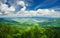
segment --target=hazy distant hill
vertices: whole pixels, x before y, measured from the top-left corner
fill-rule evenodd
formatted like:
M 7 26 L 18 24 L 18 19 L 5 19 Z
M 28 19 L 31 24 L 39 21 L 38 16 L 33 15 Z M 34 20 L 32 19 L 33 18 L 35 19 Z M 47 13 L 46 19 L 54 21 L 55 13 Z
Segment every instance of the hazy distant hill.
M 19 24 L 19 23 L 13 20 L 4 18 L 0 18 L 0 24 L 3 23 L 5 23 L 11 25 Z
M 49 26 L 60 27 L 60 19 L 55 19 L 57 20 L 52 20 L 40 23 L 39 24 L 43 26 Z
M 36 25 L 45 26 L 49 26 L 60 27 L 60 19 L 54 19 L 48 18 L 50 19 L 46 18 L 17 18 L 14 20 L 11 19 L 13 18 L 0 18 L 0 25 L 2 23 L 6 23 L 10 25 L 14 25 L 15 27 L 15 25 L 24 26 L 31 26 Z

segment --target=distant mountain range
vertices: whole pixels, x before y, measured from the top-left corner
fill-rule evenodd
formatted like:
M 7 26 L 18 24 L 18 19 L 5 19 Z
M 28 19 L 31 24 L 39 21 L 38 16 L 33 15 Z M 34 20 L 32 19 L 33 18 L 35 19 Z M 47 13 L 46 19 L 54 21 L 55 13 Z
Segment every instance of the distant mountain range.
M 15 27 L 15 25 L 28 26 L 36 25 L 45 26 L 49 26 L 60 27 L 60 19 L 58 18 L 59 19 L 55 18 L 0 18 L 0 23 L 6 23 L 10 25 L 14 25 Z
M 0 23 L 4 23 L 12 25 L 16 24 L 20 24 L 19 23 L 13 20 L 5 18 L 0 18 Z

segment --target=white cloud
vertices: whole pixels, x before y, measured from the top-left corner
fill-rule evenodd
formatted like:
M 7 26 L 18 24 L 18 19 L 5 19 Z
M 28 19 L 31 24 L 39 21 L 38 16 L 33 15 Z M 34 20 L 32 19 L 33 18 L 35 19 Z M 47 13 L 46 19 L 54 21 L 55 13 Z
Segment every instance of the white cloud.
M 15 10 L 14 6 L 8 7 L 8 5 L 4 4 L 1 3 L 0 8 L 0 12 L 5 14 L 10 13 L 15 11 Z
M 25 4 L 24 1 L 18 1 L 17 4 L 23 6 L 24 8 Z
M 11 7 L 6 10 L 12 11 L 16 11 L 15 10 L 14 6 L 11 6 Z
M 45 15 L 49 14 L 50 11 L 47 9 L 38 9 L 37 12 L 41 14 Z
M 26 9 L 25 5 L 23 8 L 22 7 L 20 11 L 25 11 Z
M 0 14 L 1 15 L 2 15 L 1 11 Z
M 4 14 L 6 14 L 6 16 L 13 17 L 18 17 L 16 16 L 23 17 L 30 17 L 37 16 L 42 17 L 40 16 L 44 17 L 42 16 L 47 17 L 60 17 L 60 13 L 56 11 L 53 9 L 43 9 L 31 10 L 26 10 L 26 5 L 25 7 L 26 3 L 25 5 L 24 1 L 18 1 L 17 4 L 22 6 L 24 8 L 21 8 L 21 10 L 15 13 L 14 14 L 15 8 L 15 6 L 8 7 L 8 5 L 1 3 L 0 8 L 1 12 L 0 10 L 0 15 L 2 15 L 4 11 Z
M 38 9 L 37 12 L 42 15 L 50 15 L 54 13 L 55 11 L 54 10 L 44 9 Z
M 19 15 L 27 17 L 29 16 L 30 17 L 37 16 L 41 16 L 52 17 L 59 17 L 60 15 L 60 13 L 55 12 L 57 11 L 46 9 L 39 9 L 35 11 L 34 10 L 26 11 L 28 10 L 22 11 L 17 12 L 17 15 L 21 16 Z
M 0 9 L 5 11 L 8 7 L 9 6 L 5 4 L 1 4 Z

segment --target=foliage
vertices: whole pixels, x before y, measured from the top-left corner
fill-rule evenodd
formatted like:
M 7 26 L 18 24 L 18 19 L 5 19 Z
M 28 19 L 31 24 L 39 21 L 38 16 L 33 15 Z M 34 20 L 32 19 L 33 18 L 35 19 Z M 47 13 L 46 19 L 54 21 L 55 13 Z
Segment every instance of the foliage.
M 1 24 L 3 23 L 0 23 L 0 38 L 60 38 L 60 30 L 55 29 L 55 27 L 51 27 L 47 26 L 45 27 L 41 27 L 38 25 L 28 26 L 24 28 L 19 28 L 16 26 L 17 27 L 12 27 L 12 25 L 9 25 L 5 23 Z

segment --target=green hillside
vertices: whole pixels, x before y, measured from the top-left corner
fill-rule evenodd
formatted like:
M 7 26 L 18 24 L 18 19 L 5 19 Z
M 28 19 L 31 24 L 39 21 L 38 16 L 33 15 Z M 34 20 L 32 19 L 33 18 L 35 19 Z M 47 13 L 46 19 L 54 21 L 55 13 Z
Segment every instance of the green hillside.
M 39 22 L 33 21 L 35 20 L 27 19 L 22 19 L 14 21 L 14 20 L 0 19 L 0 38 L 60 38 L 60 27 L 57 26 L 60 26 L 60 19 L 47 21 Z

